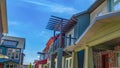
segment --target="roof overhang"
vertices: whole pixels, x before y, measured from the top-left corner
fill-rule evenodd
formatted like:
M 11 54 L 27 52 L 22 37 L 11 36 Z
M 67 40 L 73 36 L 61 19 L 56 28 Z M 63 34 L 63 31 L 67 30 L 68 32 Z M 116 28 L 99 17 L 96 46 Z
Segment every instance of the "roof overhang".
M 5 34 L 3 33 L 8 33 L 8 29 L 7 18 L 7 11 L 6 4 L 6 0 L 0 0 L 0 6 L 1 18 L 2 22 L 1 20 L 2 24 L 2 29 L 3 29 L 2 33 Z
M 75 44 L 77 44 L 70 47 L 71 48 L 66 48 L 66 50 L 74 50 L 74 49 L 85 45 L 94 46 L 108 41 L 116 38 L 120 37 L 120 11 L 116 12 L 113 12 L 106 14 L 102 16 L 96 17 L 95 20 L 94 19 L 86 30 L 82 35 L 83 36 L 80 36 L 78 40 L 77 40 Z

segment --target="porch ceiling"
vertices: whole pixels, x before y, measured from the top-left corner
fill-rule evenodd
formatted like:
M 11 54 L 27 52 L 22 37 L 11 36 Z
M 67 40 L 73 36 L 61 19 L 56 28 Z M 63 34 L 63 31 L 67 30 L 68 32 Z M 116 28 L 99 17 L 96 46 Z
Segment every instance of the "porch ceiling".
M 113 50 L 115 46 L 119 45 L 120 43 L 120 36 L 119 38 L 113 39 L 109 41 L 103 43 L 95 46 L 92 48 L 96 50 L 96 49 L 99 50 L 107 50 L 105 49 Z

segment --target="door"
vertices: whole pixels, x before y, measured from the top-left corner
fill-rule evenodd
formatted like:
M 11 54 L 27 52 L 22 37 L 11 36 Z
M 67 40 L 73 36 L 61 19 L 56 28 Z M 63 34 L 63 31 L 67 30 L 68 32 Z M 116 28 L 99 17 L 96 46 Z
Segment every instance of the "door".
M 102 55 L 102 68 L 109 68 L 108 55 L 109 54 L 106 54 Z
M 0 68 L 4 68 L 4 64 L 0 64 Z
M 84 62 L 84 50 L 80 51 L 78 53 L 78 68 L 83 68 Z

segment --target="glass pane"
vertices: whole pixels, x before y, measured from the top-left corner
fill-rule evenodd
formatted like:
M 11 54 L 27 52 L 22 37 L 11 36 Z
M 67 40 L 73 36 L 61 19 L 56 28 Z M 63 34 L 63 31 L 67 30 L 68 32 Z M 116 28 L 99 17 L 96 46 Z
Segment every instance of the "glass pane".
M 120 10 L 120 0 L 118 1 L 118 0 L 116 0 L 116 2 L 114 2 L 114 9 L 116 11 L 116 10 Z M 115 1 L 115 0 L 114 0 Z
M 11 63 L 10 68 L 13 68 L 13 65 Z
M 12 45 L 16 46 L 18 42 L 17 41 L 13 41 L 7 40 L 3 42 L 3 45 Z

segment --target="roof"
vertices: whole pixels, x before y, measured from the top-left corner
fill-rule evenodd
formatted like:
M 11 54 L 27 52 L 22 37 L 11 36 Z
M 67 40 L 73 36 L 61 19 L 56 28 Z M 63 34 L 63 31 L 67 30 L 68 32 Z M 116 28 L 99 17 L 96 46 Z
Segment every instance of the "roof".
M 3 28 L 2 32 L 4 33 L 8 33 L 8 29 L 7 18 L 7 11 L 6 4 L 6 0 L 0 0 L 0 4 L 1 8 L 0 7 L 1 10 L 0 11 L 1 21 L 0 22 L 2 22 L 2 30 Z
M 87 9 L 86 11 L 83 11 L 75 14 L 71 17 L 75 18 L 79 17 L 81 15 L 88 13 Z
M 77 22 L 77 18 L 82 15 L 87 13 L 91 13 L 93 11 L 105 1 L 106 0 L 97 0 L 90 6 L 91 7 L 86 10 L 79 13 L 75 14 L 71 17 L 70 21 L 67 21 L 69 22 L 65 25 L 63 30 L 67 30 L 63 32 L 65 32 L 69 31 Z
M 2 40 L 9 40 L 14 41 L 18 41 L 17 48 L 20 48 L 25 49 L 25 38 L 16 37 L 8 36 L 4 36 L 3 35 Z
M 63 28 L 63 31 L 64 33 L 70 30 L 77 22 L 76 18 L 72 17 L 68 22 Z
M 60 28 L 61 24 L 63 28 L 64 26 L 68 21 L 68 19 L 63 18 L 55 16 L 51 16 L 51 18 L 50 18 L 48 23 L 46 27 L 46 29 L 57 31 L 60 31 L 61 27 Z
M 70 30 L 77 22 L 76 22 L 78 17 L 82 15 L 87 13 L 91 13 L 93 11 L 105 1 L 106 0 L 96 0 L 88 9 L 79 13 L 73 15 L 70 20 L 66 21 L 64 25 L 62 30 L 64 31 L 62 32 L 66 32 Z M 57 19 L 54 19 L 57 17 L 52 16 L 54 17 L 50 18 L 49 22 L 47 26 L 47 29 L 54 30 L 58 30 L 58 32 L 60 28 L 58 27 L 58 23 L 60 23 L 60 19 L 64 19 L 62 18 L 58 19 L 60 18 L 58 16 Z M 60 27 L 60 24 L 59 25 Z M 56 27 L 57 27 L 57 28 L 56 29 Z
M 92 12 L 106 0 L 96 0 L 90 7 L 90 9 L 89 7 L 87 11 L 91 13 Z

